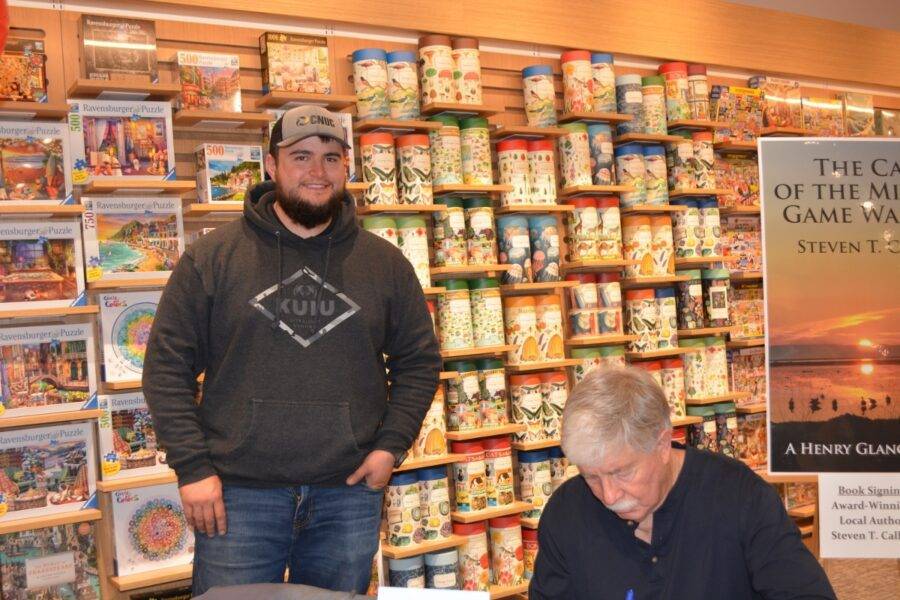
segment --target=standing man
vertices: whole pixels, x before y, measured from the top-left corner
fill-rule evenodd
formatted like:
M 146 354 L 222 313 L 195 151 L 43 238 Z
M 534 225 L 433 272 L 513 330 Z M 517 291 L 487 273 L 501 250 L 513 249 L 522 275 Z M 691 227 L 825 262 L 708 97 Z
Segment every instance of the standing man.
M 213 586 L 283 581 L 286 566 L 292 582 L 335 590 L 365 592 L 378 539 L 383 487 L 417 434 L 438 382 L 441 359 L 423 294 L 412 267 L 395 246 L 358 227 L 353 199 L 345 192 L 347 135 L 335 116 L 322 108 L 306 106 L 289 110 L 275 124 L 265 165 L 273 181 L 260 184 L 249 191 L 242 219 L 223 226 L 194 243 L 180 259 L 163 293 L 148 346 L 142 384 L 158 435 L 178 479 L 186 517 L 197 533 L 192 592 L 197 596 Z M 197 376 L 205 374 L 202 402 L 196 403 Z
M 821 566 L 801 542 L 799 531 L 787 514 L 775 490 L 740 461 L 672 443 L 669 407 L 662 389 L 645 370 L 631 367 L 626 369 L 598 369 L 586 377 L 573 391 L 566 405 L 562 422 L 562 447 L 569 460 L 578 466 L 581 475 L 566 482 L 552 496 L 540 518 L 539 551 L 529 593 L 530 600 L 649 600 L 712 599 L 731 600 L 835 600 L 835 595 Z

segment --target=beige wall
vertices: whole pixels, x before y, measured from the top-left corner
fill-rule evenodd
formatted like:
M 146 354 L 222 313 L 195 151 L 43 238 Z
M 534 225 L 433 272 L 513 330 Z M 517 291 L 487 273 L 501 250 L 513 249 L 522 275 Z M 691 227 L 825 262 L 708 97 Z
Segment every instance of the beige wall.
M 406 30 L 452 34 L 561 47 L 587 48 L 659 59 L 677 59 L 762 72 L 900 87 L 900 32 L 876 29 L 715 0 L 569 0 L 563 3 L 546 0 L 338 0 L 330 3 L 319 0 L 267 0 L 252 7 L 260 13 L 333 23 L 356 24 Z M 153 4 L 201 7 L 238 12 L 247 10 L 246 0 L 170 0 Z

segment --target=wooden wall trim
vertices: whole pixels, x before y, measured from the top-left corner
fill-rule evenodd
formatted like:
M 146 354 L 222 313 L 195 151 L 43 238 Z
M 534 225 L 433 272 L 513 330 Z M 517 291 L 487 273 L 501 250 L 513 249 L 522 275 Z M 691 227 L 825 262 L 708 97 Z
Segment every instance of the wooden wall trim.
M 660 59 L 674 59 L 779 74 L 900 87 L 900 33 L 714 0 L 679 0 L 675 3 L 656 0 L 570 0 L 562 3 L 545 0 L 340 0 L 332 3 L 319 0 L 269 0 L 253 6 L 257 14 L 279 15 L 299 19 L 389 28 L 410 31 L 434 32 L 560 47 L 586 48 Z M 248 10 L 245 0 L 167 0 L 153 3 L 242 12 Z

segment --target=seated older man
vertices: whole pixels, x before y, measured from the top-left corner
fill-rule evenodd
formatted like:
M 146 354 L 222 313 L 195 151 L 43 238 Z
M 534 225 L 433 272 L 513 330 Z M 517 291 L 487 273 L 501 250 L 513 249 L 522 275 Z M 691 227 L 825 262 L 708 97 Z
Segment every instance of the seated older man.
M 663 391 L 644 370 L 629 368 L 595 370 L 573 390 L 563 414 L 562 441 L 563 451 L 582 473 L 556 491 L 542 514 L 539 531 L 539 551 L 529 596 L 531 600 L 768 599 L 836 599 L 823 569 L 801 542 L 799 531 L 787 514 L 775 490 L 739 461 L 672 443 L 669 410 Z

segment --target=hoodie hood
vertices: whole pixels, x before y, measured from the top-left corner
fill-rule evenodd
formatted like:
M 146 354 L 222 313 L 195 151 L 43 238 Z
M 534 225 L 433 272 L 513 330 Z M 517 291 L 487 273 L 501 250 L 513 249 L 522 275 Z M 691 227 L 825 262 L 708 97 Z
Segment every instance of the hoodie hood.
M 306 247 L 319 247 L 324 250 L 326 246 L 343 242 L 353 238 L 358 232 L 359 228 L 356 215 L 355 202 L 353 198 L 349 193 L 345 192 L 340 211 L 328 234 L 307 238 L 302 238 L 293 233 L 282 224 L 275 213 L 273 208 L 275 203 L 275 183 L 271 181 L 264 181 L 252 187 L 249 191 L 244 201 L 243 213 L 245 218 L 257 227 L 277 237 L 286 244 L 293 245 L 302 245 Z

